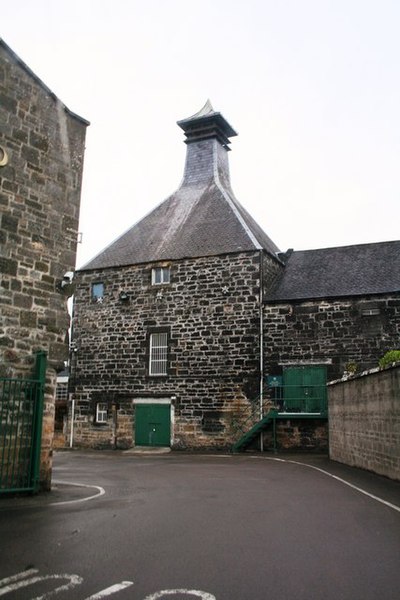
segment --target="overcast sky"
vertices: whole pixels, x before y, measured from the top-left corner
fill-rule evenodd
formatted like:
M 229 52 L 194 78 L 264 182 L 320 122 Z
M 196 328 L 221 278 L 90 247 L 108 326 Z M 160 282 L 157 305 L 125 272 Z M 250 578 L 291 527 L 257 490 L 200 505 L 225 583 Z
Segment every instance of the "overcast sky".
M 80 226 L 84 242 L 78 246 L 78 267 L 82 265 L 176 190 L 182 178 L 186 147 L 176 121 L 194 114 L 209 97 L 215 110 L 220 111 L 240 135 L 232 140 L 230 157 L 231 181 L 237 198 L 282 250 L 317 248 L 400 239 L 400 0 L 33 0 L 14 0 L 2 3 L 0 36 L 70 109 L 91 122 L 87 135 Z

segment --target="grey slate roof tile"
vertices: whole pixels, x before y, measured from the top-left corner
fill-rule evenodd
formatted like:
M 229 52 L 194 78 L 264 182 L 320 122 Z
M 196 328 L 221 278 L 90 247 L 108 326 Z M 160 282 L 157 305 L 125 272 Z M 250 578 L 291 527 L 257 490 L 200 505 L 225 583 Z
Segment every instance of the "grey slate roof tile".
M 258 250 L 263 249 L 276 258 L 279 249 L 236 199 L 230 185 L 228 154 L 229 137 L 236 135 L 235 131 L 220 113 L 214 111 L 209 100 L 200 111 L 191 117 L 178 122 L 179 126 L 185 131 L 187 148 L 184 178 L 178 190 L 89 262 L 81 270 L 98 269 L 144 263 Z
M 298 300 L 317 298 L 352 296 L 400 292 L 400 241 L 385 242 L 293 252 L 287 260 L 283 274 L 267 297 L 266 302 Z
M 241 218 L 261 247 L 275 256 L 279 249 L 231 194 L 225 190 L 231 201 L 230 205 L 221 190 L 213 180 L 205 186 L 192 186 L 182 187 L 81 269 L 87 270 L 193 257 L 217 255 L 258 249 L 232 208 L 235 207 Z

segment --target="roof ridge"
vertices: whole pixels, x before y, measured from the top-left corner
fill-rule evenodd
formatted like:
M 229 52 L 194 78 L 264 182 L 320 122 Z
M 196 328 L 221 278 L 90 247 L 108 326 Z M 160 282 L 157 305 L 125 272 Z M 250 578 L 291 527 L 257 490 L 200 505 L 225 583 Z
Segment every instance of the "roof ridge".
M 225 188 L 222 184 L 219 177 L 216 160 L 214 160 L 214 179 L 223 196 L 233 211 L 236 217 L 240 223 L 253 244 L 255 245 L 256 249 L 261 250 L 262 246 L 243 218 L 238 209 L 230 197 Z M 214 145 L 213 151 L 215 154 L 216 148 Z

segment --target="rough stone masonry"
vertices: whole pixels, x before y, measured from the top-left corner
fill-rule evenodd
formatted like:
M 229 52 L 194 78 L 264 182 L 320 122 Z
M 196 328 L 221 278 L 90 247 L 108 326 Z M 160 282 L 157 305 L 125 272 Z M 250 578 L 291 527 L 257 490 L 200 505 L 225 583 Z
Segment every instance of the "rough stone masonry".
M 47 383 L 45 393 L 45 414 L 43 432 L 41 482 L 43 487 L 49 487 L 51 468 L 51 443 L 53 432 L 55 377 L 57 370 L 61 369 L 68 354 L 67 334 L 69 323 L 67 308 L 67 294 L 61 293 L 60 283 L 66 271 L 73 271 L 75 266 L 85 135 L 88 122 L 69 111 L 47 87 L 4 42 L 0 39 L 0 142 L 2 162 L 0 168 L 1 244 L 0 266 L 1 270 L 0 377 L 25 377 L 31 375 L 35 351 L 44 350 L 48 353 Z

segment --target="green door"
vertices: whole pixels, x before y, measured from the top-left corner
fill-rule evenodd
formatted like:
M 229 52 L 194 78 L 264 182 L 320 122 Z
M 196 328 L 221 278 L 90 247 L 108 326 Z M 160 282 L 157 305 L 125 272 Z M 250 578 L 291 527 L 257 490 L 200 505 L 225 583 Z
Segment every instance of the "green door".
M 321 366 L 305 366 L 285 369 L 283 375 L 284 405 L 287 412 L 316 413 L 322 413 L 326 412 L 326 367 Z
M 170 431 L 171 427 L 170 420 L 170 404 L 137 404 L 135 412 L 135 445 L 142 446 L 170 446 Z

